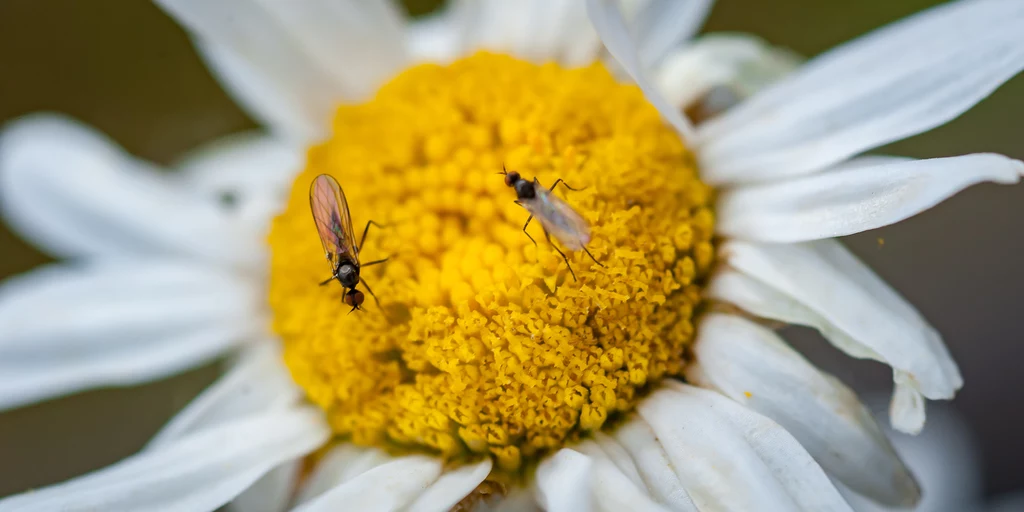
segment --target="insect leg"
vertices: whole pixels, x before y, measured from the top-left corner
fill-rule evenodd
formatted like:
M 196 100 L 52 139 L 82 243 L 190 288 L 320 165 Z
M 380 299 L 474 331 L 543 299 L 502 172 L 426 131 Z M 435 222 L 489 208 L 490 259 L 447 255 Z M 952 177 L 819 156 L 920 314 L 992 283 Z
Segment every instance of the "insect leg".
M 598 265 L 602 267 L 606 267 L 605 266 L 597 260 L 596 259 L 589 251 L 584 245 L 583 249 L 590 258 Z
M 360 277 L 360 281 L 371 295 L 374 299 L 378 306 L 379 307 L 380 307 L 380 303 L 378 299 L 375 294 L 369 286 L 365 280 Z
M 533 238 L 526 230 L 532 220 L 533 216 L 533 214 L 531 214 L 524 225 L 523 230 L 524 233 L 534 244 L 536 248 L 537 244 L 537 243 Z
M 577 189 L 570 186 L 561 178 L 558 178 L 554 183 L 549 189 L 549 191 L 553 191 L 557 184 L 561 183 L 566 188 L 572 191 L 579 191 L 584 189 Z
M 574 282 L 578 281 L 572 268 L 568 260 L 566 255 L 556 246 L 552 243 L 550 239 L 550 235 L 546 229 L 544 231 L 546 239 L 549 243 L 561 256 L 565 262 L 574 280 Z
M 334 277 L 336 276 L 332 276 L 327 279 L 319 283 L 320 286 L 322 286 L 326 285 L 336 278 Z
M 360 268 L 366 267 L 382 263 L 387 261 L 391 258 L 385 258 L 383 259 L 377 260 L 366 263 L 360 265 Z
M 363 232 L 358 246 L 357 247 L 357 252 L 361 250 L 369 229 L 370 225 L 376 225 L 379 229 L 383 229 L 385 227 L 380 224 L 372 220 L 369 220 L 366 225 Z

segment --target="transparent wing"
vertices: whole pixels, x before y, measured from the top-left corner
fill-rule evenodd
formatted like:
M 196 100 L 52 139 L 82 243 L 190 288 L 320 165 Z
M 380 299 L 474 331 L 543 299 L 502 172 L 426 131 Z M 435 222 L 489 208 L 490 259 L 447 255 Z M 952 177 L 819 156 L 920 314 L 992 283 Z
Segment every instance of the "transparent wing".
M 523 206 L 539 220 L 551 236 L 559 240 L 566 249 L 575 251 L 583 248 L 590 241 L 590 226 L 570 205 L 539 185 L 536 189 L 536 197 L 528 201 L 522 201 Z
M 354 242 L 355 238 L 352 226 L 348 204 L 342 188 L 334 178 L 325 174 L 321 174 L 314 179 L 310 188 L 310 205 L 313 217 L 326 255 L 331 264 L 332 271 L 336 270 L 340 261 L 347 258 L 358 265 L 358 257 Z

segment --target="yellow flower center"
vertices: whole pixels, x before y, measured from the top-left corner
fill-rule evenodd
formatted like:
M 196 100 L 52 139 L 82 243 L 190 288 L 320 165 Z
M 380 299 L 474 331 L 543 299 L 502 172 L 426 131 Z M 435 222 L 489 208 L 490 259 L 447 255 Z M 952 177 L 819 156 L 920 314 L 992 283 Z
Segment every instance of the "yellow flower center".
M 484 52 L 446 66 L 421 64 L 394 78 L 367 104 L 342 106 L 335 117 L 332 138 L 309 150 L 307 167 L 294 184 L 286 210 L 274 220 L 269 239 L 272 255 L 269 299 L 290 371 L 312 401 L 324 409 L 337 436 L 364 445 L 426 449 L 450 459 L 490 454 L 506 472 L 601 427 L 631 408 L 645 389 L 660 379 L 681 374 L 693 336 L 693 315 L 700 302 L 700 287 L 713 259 L 711 189 L 699 181 L 691 154 L 635 86 L 620 84 L 599 63 L 579 70 L 530 63 Z M 389 257 L 387 263 L 363 268 L 361 274 L 380 300 L 380 308 L 367 293 L 363 309 L 350 314 L 339 282 L 317 285 L 331 275 L 310 210 L 309 185 L 321 172 L 334 176 L 345 191 L 357 237 L 369 219 L 385 225 L 371 228 L 358 259 L 364 262 Z M 545 237 L 538 220 L 529 225 L 536 247 L 522 230 L 529 213 L 513 202 L 517 197 L 499 174 L 503 165 L 548 187 L 559 178 L 580 191 L 554 190 L 592 226 L 589 250 L 604 266 L 598 266 L 582 251 L 566 251 L 578 282 Z

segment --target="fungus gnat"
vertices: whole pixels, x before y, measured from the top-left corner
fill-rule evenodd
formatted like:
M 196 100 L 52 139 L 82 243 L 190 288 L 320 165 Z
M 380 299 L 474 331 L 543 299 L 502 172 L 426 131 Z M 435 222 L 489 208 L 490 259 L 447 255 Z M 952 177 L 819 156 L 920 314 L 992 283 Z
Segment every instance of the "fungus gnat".
M 321 287 L 336 279 L 344 288 L 343 302 L 353 307 L 351 311 L 359 310 L 365 296 L 355 288 L 361 282 L 379 306 L 379 301 L 366 282 L 360 275 L 360 268 L 386 262 L 387 258 L 361 264 L 358 257 L 369 228 L 371 224 L 382 227 L 372 220 L 367 222 L 358 245 L 355 244 L 350 213 L 343 190 L 334 178 L 326 174 L 321 174 L 314 179 L 310 188 L 310 205 L 315 224 L 327 258 L 331 265 L 332 276 L 320 283 Z
M 548 190 L 542 187 L 536 177 L 531 181 L 524 180 L 517 171 L 508 172 L 503 166 L 504 183 L 515 190 L 517 197 L 516 203 L 525 208 L 530 214 L 522 230 L 536 246 L 537 242 L 526 230 L 535 216 L 541 223 L 547 240 L 562 257 L 569 269 L 574 281 L 578 280 L 565 254 L 550 241 L 552 233 L 568 250 L 583 250 L 597 265 L 602 266 L 585 246 L 590 240 L 590 227 L 580 215 L 565 202 L 553 194 L 553 190 L 560 183 L 569 190 L 576 191 L 559 177 Z

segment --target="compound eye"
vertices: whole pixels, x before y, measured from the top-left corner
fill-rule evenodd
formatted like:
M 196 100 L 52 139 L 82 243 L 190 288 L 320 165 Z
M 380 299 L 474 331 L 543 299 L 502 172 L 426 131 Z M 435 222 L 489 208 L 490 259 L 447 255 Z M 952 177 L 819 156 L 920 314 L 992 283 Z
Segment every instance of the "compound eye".
M 504 179 L 506 186 L 511 187 L 521 178 L 518 172 L 513 171 L 506 174 Z

